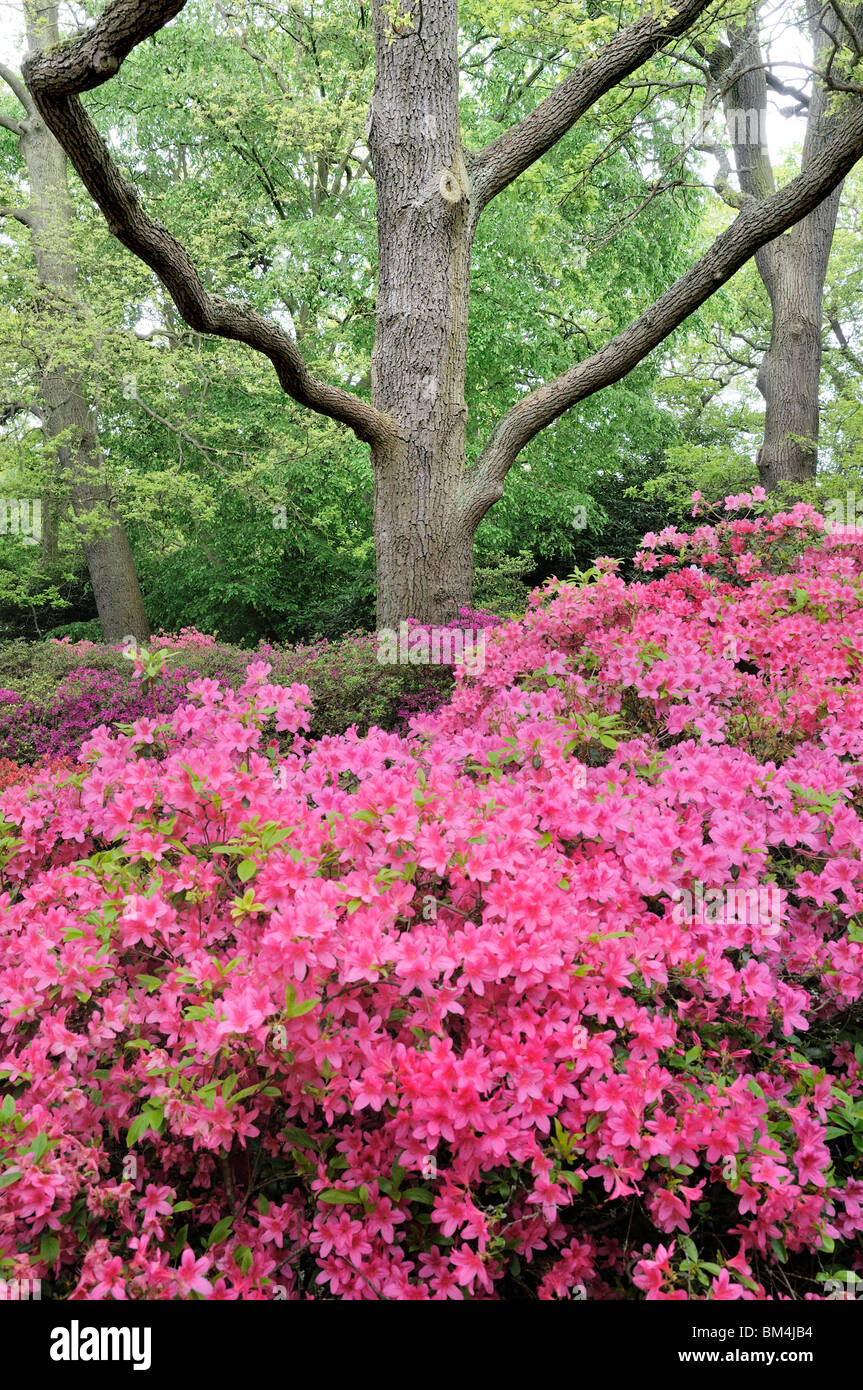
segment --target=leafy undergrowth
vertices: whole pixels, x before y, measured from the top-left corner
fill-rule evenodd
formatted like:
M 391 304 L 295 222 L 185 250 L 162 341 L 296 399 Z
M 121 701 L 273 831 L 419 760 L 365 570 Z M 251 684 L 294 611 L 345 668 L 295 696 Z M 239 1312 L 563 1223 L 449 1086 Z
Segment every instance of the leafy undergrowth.
M 188 700 L 189 683 L 205 675 L 235 689 L 243 683 L 249 660 L 265 659 L 271 667 L 274 682 L 307 684 L 313 693 L 312 737 L 343 733 L 353 726 L 363 733 L 373 724 L 386 729 L 403 729 L 413 715 L 433 709 L 449 696 L 454 682 L 450 665 L 381 663 L 377 635 L 357 632 L 334 642 L 324 640 L 305 646 L 277 648 L 263 642 L 253 653 L 188 628 L 177 635 L 155 635 L 147 650 L 161 659 L 148 681 L 139 680 L 122 645 L 51 639 L 41 643 L 12 642 L 0 651 L 0 712 L 0 757 L 24 765 L 76 755 L 85 739 L 101 724 L 111 727 L 142 717 L 163 718 Z M 456 627 L 482 628 L 499 622 L 492 615 L 465 610 Z
M 451 703 L 400 734 L 378 730 L 308 740 L 308 688 L 273 684 L 267 661 L 254 660 L 238 690 L 202 676 L 173 714 L 89 739 L 74 776 L 40 775 L 1 794 L 0 1076 L 5 1078 L 0 1274 L 43 1279 L 43 1298 L 607 1299 L 822 1298 L 827 1278 L 859 1270 L 863 1204 L 863 903 L 861 753 L 863 749 L 863 549 L 828 537 L 810 507 L 771 518 L 732 519 L 647 539 L 641 562 L 668 570 L 657 582 L 624 584 L 606 561 L 579 583 L 554 583 L 534 596 L 527 618 L 489 632 L 484 672 L 459 680 Z

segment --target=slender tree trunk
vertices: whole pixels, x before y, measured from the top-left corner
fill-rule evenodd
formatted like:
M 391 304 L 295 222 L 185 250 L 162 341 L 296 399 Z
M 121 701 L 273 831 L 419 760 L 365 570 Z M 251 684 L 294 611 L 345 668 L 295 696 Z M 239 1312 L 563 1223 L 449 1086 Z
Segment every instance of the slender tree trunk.
M 379 265 L 376 338 L 371 371 L 373 405 L 396 423 L 397 436 L 373 447 L 379 626 L 394 627 L 408 616 L 431 622 L 447 621 L 472 599 L 473 521 L 463 499 L 467 411 L 465 395 L 466 350 L 471 247 L 470 182 L 461 146 L 458 104 L 457 7 L 453 0 L 423 0 L 422 5 L 402 2 L 400 19 L 385 5 L 374 5 L 377 70 L 368 133 L 377 193 Z
M 68 491 L 71 507 L 80 527 L 81 540 L 104 638 L 110 643 L 131 635 L 141 642 L 149 637 L 149 627 L 129 542 L 106 473 L 93 414 L 84 395 L 80 373 L 64 364 L 62 360 L 45 361 L 39 388 L 44 402 L 44 435 L 56 457 L 55 480 Z M 79 311 L 75 298 L 76 270 L 73 246 L 73 211 L 69 193 L 65 152 L 37 113 L 28 114 L 19 143 L 28 174 L 30 190 L 29 225 L 38 280 L 51 299 L 60 335 L 76 331 Z M 57 5 L 25 0 L 28 43 L 31 50 L 58 42 Z M 49 562 L 57 553 L 56 503 L 50 494 L 43 509 L 43 555 Z
M 772 313 L 771 338 L 758 373 L 757 384 L 765 402 L 764 438 L 757 459 L 761 484 L 770 492 L 781 481 L 801 482 L 816 476 L 818 452 L 823 303 L 825 276 L 839 202 L 839 189 L 818 210 L 775 244 L 773 257 L 774 273 L 769 288 Z
M 814 478 L 817 469 L 824 285 L 842 188 L 840 183 L 815 210 L 780 237 L 758 250 L 756 264 L 770 299 L 772 316 L 770 342 L 759 369 L 757 384 L 765 403 L 764 437 L 757 459 L 761 484 L 769 491 L 782 481 L 799 482 Z M 765 141 L 767 88 L 758 32 L 758 11 L 754 8 L 745 27 L 729 29 L 729 47 L 724 59 L 718 49 L 713 62 L 714 70 L 732 65 L 742 76 L 725 90 L 724 104 L 741 188 L 748 197 L 769 198 L 776 185 Z M 817 76 L 812 85 L 802 166 L 808 168 L 841 122 L 835 101 Z M 841 21 L 817 3 L 810 5 L 809 21 L 816 68 L 820 67 L 841 35 Z M 863 7 L 857 6 L 854 12 L 859 23 Z

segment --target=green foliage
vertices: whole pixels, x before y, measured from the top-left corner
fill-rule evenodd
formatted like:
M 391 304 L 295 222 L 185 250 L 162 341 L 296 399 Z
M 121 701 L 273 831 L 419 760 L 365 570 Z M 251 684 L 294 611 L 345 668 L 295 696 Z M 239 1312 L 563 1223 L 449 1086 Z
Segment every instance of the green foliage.
M 437 704 L 452 689 L 452 670 L 447 666 L 383 664 L 378 661 L 378 644 L 375 635 L 356 631 L 333 642 L 323 640 L 312 645 L 276 648 L 268 645 L 254 651 L 223 642 L 205 645 L 198 643 L 156 649 L 168 672 L 182 668 L 225 681 L 235 689 L 244 682 L 248 663 L 258 655 L 271 664 L 273 682 L 308 684 L 314 699 L 312 732 L 315 737 L 343 732 L 354 724 L 364 733 L 373 724 L 386 729 L 398 728 L 410 715 Z M 18 640 L 0 645 L 0 689 L 13 689 L 22 700 L 48 705 L 61 686 L 68 695 L 75 692 L 69 677 L 80 669 L 117 672 L 131 689 L 136 684 L 128 658 L 119 647 L 111 647 L 98 642 L 29 642 Z
M 504 617 L 522 616 L 526 608 L 528 596 L 533 586 L 527 579 L 537 569 L 535 557 L 528 551 L 520 551 L 516 556 L 501 556 L 498 561 L 476 566 L 474 578 L 474 605 L 477 610 L 494 613 Z

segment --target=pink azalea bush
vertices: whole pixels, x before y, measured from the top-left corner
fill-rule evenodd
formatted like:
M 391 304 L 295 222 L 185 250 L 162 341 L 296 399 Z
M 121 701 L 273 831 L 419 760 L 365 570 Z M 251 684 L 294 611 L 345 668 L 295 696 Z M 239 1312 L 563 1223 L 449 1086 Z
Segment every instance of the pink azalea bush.
M 245 668 L 252 658 L 269 661 L 280 684 L 307 683 L 314 692 L 313 734 L 340 732 L 355 724 L 363 730 L 371 723 L 403 729 L 413 715 L 430 711 L 447 699 L 453 684 L 449 666 L 389 666 L 378 661 L 378 639 L 374 633 L 354 633 L 336 642 L 320 641 L 306 646 L 278 647 L 264 642 L 252 653 L 190 628 L 176 635 L 156 633 L 147 650 L 163 658 L 162 670 L 145 680 L 140 663 L 124 659 L 122 645 L 52 639 L 28 650 L 37 668 L 37 685 L 49 684 L 49 693 L 0 689 L 0 757 L 29 765 L 50 758 L 77 756 L 83 742 L 100 723 L 112 727 L 141 718 L 166 716 L 188 700 L 188 683 L 206 675 L 234 688 L 245 680 Z M 451 627 L 479 629 L 499 624 L 499 618 L 465 609 Z M 21 690 L 27 691 L 26 675 Z
M 0 748 L 14 760 L 33 763 L 38 760 L 75 756 L 94 728 L 102 724 L 111 725 L 143 716 L 157 716 L 171 712 L 186 698 L 188 682 L 198 674 L 186 668 L 171 670 L 144 688 L 140 682 L 130 682 L 125 673 L 81 667 L 73 670 L 60 681 L 50 698 L 43 700 L 15 700 L 0 707 Z
M 0 1072 L 6 1091 L 0 1114 L 0 1275 L 47 1280 L 58 1297 L 183 1299 L 818 1298 L 830 1273 L 861 1267 L 863 1116 L 863 822 L 861 818 L 863 551 L 834 541 L 808 507 L 775 518 L 727 517 L 690 538 L 648 537 L 643 554 L 671 558 L 657 582 L 625 584 L 605 561 L 580 585 L 553 582 L 534 596 L 527 618 L 489 631 L 484 672 L 459 682 L 451 702 L 399 734 L 378 729 L 310 740 L 308 687 L 273 683 L 267 661 L 253 661 L 239 690 L 201 677 L 176 711 L 92 734 L 75 775 L 9 787 L 0 797 Z

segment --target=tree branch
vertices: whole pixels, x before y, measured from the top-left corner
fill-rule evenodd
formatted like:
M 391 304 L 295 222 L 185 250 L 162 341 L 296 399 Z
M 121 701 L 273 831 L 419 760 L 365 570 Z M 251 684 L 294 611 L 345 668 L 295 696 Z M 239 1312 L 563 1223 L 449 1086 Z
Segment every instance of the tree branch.
M 10 217 L 18 221 L 34 230 L 36 225 L 36 219 L 33 213 L 28 209 L 2 205 L 0 208 L 0 217 Z
M 28 115 L 35 115 L 35 107 L 32 98 L 20 76 L 6 65 L 0 62 L 0 77 L 10 89 L 24 108 Z
M 720 142 L 709 140 L 710 120 L 713 114 L 714 79 L 709 76 L 699 124 L 701 134 L 693 142 L 696 149 L 711 154 L 717 163 L 717 171 L 713 185 L 716 192 L 729 207 L 739 211 L 748 196 L 745 192 L 738 192 L 732 187 L 730 160 L 724 147 Z
M 40 420 L 44 418 L 42 409 L 35 403 L 29 403 L 18 401 L 0 401 L 0 425 L 6 425 L 10 423 L 18 416 L 24 414 L 31 414 Z
M 785 83 L 768 70 L 765 73 L 765 80 L 768 87 L 778 94 L 790 97 L 802 108 L 809 108 L 809 96 Z
M 280 70 L 274 63 L 252 49 L 249 44 L 244 33 L 240 31 L 236 23 L 237 15 L 228 11 L 220 4 L 216 2 L 216 9 L 231 32 L 232 36 L 237 44 L 253 61 L 257 66 L 261 75 L 265 69 L 270 72 L 283 95 L 287 96 L 289 91 L 288 86 Z
M 774 193 L 776 188 L 775 176 L 766 140 L 767 70 L 763 59 L 759 29 L 759 13 L 757 7 L 751 7 L 739 22 L 727 26 L 727 42 L 717 43 L 706 56 L 711 77 L 720 90 L 728 138 L 733 153 L 739 186 L 744 198 L 764 199 Z M 777 276 L 776 248 L 769 243 L 759 248 L 756 257 L 757 268 L 769 295 L 773 294 Z
M 856 104 L 822 150 L 795 179 L 766 198 L 748 200 L 732 224 L 714 243 L 708 252 L 640 317 L 598 352 L 522 399 L 502 417 L 470 476 L 465 502 L 470 516 L 479 518 L 502 494 L 505 477 L 520 451 L 544 428 L 582 400 L 624 377 L 735 273 L 758 250 L 804 218 L 832 192 L 863 155 L 863 102 Z
M 79 93 L 93 89 L 114 75 L 129 52 L 180 12 L 186 0 L 111 0 L 98 21 L 78 39 L 47 51 L 30 54 L 23 65 L 23 77 L 40 114 L 59 141 L 92 197 L 101 209 L 113 234 L 153 271 L 165 285 L 184 320 L 193 330 L 241 342 L 270 358 L 283 389 L 299 403 L 350 426 L 361 440 L 372 442 L 390 440 L 397 429 L 391 420 L 359 397 L 314 378 L 289 333 L 248 306 L 206 292 L 188 252 L 161 223 L 145 214 L 135 188 L 122 177 L 97 129 L 77 97 Z
M 603 95 L 636 70 L 668 42 L 686 32 L 715 0 L 676 0 L 675 8 L 664 7 L 660 16 L 648 15 L 622 31 L 593 57 L 579 67 L 530 113 L 478 153 L 471 162 L 473 215 L 475 220 L 491 200 L 558 142 L 563 136 Z
M 829 317 L 828 321 L 839 346 L 839 350 L 859 373 L 863 374 L 863 360 L 854 351 L 850 344 L 838 319 L 834 317 Z

